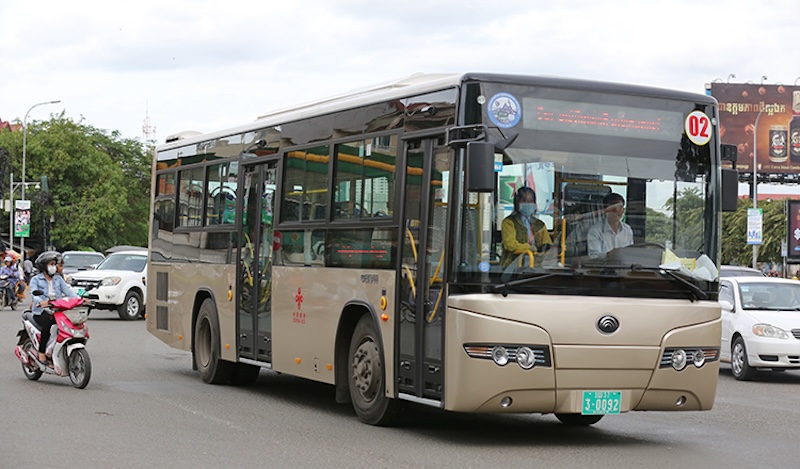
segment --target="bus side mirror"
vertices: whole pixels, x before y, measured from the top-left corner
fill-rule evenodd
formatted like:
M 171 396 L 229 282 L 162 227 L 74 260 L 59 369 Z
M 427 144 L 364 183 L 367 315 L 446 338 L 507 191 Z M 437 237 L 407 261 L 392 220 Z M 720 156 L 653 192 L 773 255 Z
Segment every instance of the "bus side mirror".
M 467 190 L 470 192 L 490 192 L 494 191 L 495 176 L 494 169 L 495 144 L 484 142 L 468 142 L 466 148 L 466 178 Z
M 734 169 L 722 169 L 722 212 L 734 212 L 737 210 L 738 198 L 738 172 Z

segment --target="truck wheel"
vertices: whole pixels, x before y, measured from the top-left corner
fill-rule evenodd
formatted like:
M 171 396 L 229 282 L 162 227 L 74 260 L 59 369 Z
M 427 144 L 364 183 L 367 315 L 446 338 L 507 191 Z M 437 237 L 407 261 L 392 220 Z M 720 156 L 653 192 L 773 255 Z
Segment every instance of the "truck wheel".
M 193 359 L 202 380 L 209 384 L 224 384 L 230 379 L 234 363 L 220 359 L 220 330 L 214 302 L 208 298 L 201 304 L 194 328 L 193 353 Z
M 118 314 L 120 319 L 129 321 L 137 319 L 142 312 L 142 302 L 141 297 L 136 291 L 129 291 L 126 295 L 124 302 L 118 307 Z

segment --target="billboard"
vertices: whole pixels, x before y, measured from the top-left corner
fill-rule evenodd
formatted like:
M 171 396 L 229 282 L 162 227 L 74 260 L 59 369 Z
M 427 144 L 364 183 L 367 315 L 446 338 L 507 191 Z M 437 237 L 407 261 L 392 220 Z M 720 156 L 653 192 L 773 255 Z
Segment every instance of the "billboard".
M 787 256 L 789 260 L 800 260 L 800 200 L 788 200 L 787 205 L 788 216 L 787 223 Z
M 736 145 L 738 149 L 737 170 L 741 172 L 752 172 L 754 152 L 755 147 L 757 170 L 759 174 L 800 174 L 800 87 L 783 85 L 712 83 L 708 86 L 712 96 L 716 98 L 719 103 L 720 135 L 721 143 Z

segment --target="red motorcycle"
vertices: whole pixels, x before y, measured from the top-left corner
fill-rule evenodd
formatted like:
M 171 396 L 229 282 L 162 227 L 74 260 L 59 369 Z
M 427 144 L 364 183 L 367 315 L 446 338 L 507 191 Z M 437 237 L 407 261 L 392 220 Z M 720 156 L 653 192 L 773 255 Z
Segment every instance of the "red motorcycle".
M 88 385 L 91 375 L 91 361 L 85 345 L 89 338 L 88 328 L 85 324 L 89 314 L 87 309 L 80 306 L 90 306 L 90 302 L 81 298 L 62 298 L 49 302 L 49 310 L 54 316 L 55 320 L 47 347 L 47 355 L 53 359 L 46 364 L 39 362 L 38 353 L 41 333 L 31 311 L 25 311 L 22 315 L 23 328 L 18 333 L 19 340 L 14 352 L 22 364 L 23 373 L 30 380 L 36 381 L 45 373 L 60 376 L 69 376 L 72 385 L 81 390 Z M 41 291 L 34 291 L 33 295 L 41 295 Z

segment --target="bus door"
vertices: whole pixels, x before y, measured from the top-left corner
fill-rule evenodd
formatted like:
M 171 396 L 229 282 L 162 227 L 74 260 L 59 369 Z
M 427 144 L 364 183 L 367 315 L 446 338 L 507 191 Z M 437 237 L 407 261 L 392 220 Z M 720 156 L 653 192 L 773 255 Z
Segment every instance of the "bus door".
M 443 395 L 444 373 L 443 367 L 444 339 L 444 315 L 446 302 L 445 263 L 445 225 L 447 217 L 447 196 L 451 157 L 451 153 L 441 139 L 425 139 L 406 142 L 405 153 L 406 174 L 404 192 L 405 201 L 402 230 L 402 259 L 398 276 L 400 283 L 398 290 L 400 297 L 397 303 L 400 307 L 399 315 L 397 364 L 399 391 L 420 398 L 441 400 Z
M 238 356 L 264 362 L 271 362 L 272 357 L 271 342 L 271 321 L 273 238 L 273 216 L 277 175 L 277 161 L 245 166 L 243 174 L 241 224 L 238 273 L 239 277 L 237 297 L 238 321 Z

